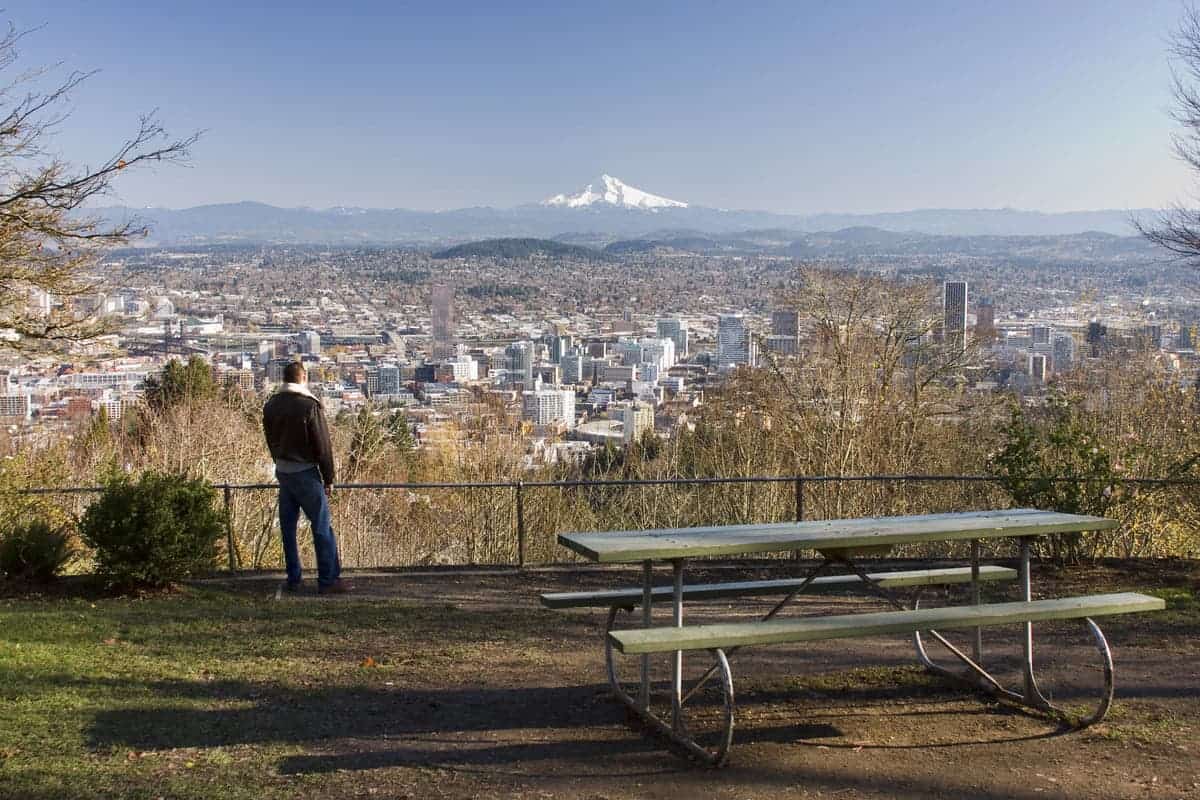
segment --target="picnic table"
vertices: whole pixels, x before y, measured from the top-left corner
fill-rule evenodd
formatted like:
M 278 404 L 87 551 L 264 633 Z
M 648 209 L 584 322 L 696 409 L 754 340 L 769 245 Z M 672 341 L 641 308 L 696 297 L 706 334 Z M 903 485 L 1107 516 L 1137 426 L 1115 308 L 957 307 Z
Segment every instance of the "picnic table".
M 1164 609 L 1163 600 L 1133 592 L 1033 600 L 1030 579 L 1031 543 L 1039 537 L 1115 528 L 1119 523 L 1106 518 L 1027 509 L 640 531 L 563 533 L 558 542 L 597 563 L 642 563 L 642 586 L 598 591 L 543 594 L 541 600 L 549 608 L 608 607 L 604 658 L 613 691 L 638 719 L 708 765 L 725 764 L 732 744 L 735 708 L 730 656 L 742 647 L 902 633 L 913 637 L 919 663 L 935 673 L 1082 727 L 1103 719 L 1113 699 L 1112 651 L 1093 617 Z M 1038 688 L 1033 665 L 1033 622 L 1081 618 L 1097 644 L 1105 681 L 1097 708 L 1081 719 L 1052 704 Z M 813 550 L 822 558 L 796 578 L 685 585 L 683 578 L 688 559 Z M 865 556 L 881 555 L 899 544 L 971 541 L 971 566 L 870 573 L 862 561 Z M 982 629 L 986 626 L 1023 623 L 1023 685 L 1015 690 L 1006 688 L 983 667 Z M 892 611 L 777 618 L 801 594 L 837 588 L 862 589 L 891 605 Z M 784 595 L 760 621 L 684 625 L 685 600 Z M 716 677 L 720 682 L 719 731 L 713 743 L 691 734 L 683 708 Z M 908 606 L 895 589 L 970 583 L 970 603 L 962 606 L 920 608 L 919 599 Z M 671 656 L 670 717 L 662 718 L 651 707 L 650 657 L 662 653 Z M 1018 570 L 980 563 L 981 541 L 1000 538 L 1017 539 L 1019 556 Z M 1017 580 L 1021 599 L 1015 602 L 981 603 L 981 583 Z M 626 690 L 617 672 L 616 653 L 640 656 L 640 681 L 636 692 Z M 684 652 L 707 650 L 713 663 L 688 687 L 684 686 Z M 943 645 L 958 663 L 956 670 L 939 665 L 928 655 L 922 633 Z M 946 639 L 936 629 L 975 629 L 970 655 Z M 651 613 L 655 600 L 671 602 L 672 624 L 654 627 Z M 616 629 L 618 611 L 631 611 L 641 606 L 641 628 Z M 653 586 L 653 563 L 669 562 L 673 578 L 671 586 Z M 844 574 L 828 574 L 837 566 Z

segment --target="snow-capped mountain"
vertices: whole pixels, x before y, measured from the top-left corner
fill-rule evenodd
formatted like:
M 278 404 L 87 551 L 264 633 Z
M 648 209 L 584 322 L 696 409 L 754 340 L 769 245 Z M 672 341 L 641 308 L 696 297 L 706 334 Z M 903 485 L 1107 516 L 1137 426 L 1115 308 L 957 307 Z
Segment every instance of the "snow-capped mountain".
M 687 203 L 652 194 L 633 187 L 612 176 L 604 174 L 597 180 L 589 184 L 580 192 L 574 195 L 558 194 L 543 201 L 542 205 L 572 208 L 582 208 L 600 204 L 626 208 L 652 211 L 663 208 L 688 208 Z

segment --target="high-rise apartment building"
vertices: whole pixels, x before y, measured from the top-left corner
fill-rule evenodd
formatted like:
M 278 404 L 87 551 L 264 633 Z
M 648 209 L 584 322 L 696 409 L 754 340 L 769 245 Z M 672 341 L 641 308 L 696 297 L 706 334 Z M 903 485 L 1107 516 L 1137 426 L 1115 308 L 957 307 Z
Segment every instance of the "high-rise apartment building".
M 575 394 L 573 390 L 557 388 L 544 388 L 537 390 L 524 392 L 522 398 L 524 416 L 536 425 L 542 426 L 560 423 L 571 429 L 575 423 Z
M 944 285 L 944 300 L 943 341 L 950 346 L 961 350 L 965 345 L 966 318 L 968 295 L 967 281 L 947 281 Z
M 717 345 L 717 368 L 725 368 L 732 365 L 754 365 L 756 355 L 753 341 L 744 314 L 720 314 L 718 320 Z
M 623 403 L 610 408 L 610 416 L 619 417 L 623 425 L 624 444 L 629 444 L 640 439 L 646 431 L 654 429 L 654 407 L 647 403 L 634 401 L 627 403 Z
M 30 396 L 23 394 L 0 395 L 0 418 L 8 419 L 27 420 L 31 415 Z

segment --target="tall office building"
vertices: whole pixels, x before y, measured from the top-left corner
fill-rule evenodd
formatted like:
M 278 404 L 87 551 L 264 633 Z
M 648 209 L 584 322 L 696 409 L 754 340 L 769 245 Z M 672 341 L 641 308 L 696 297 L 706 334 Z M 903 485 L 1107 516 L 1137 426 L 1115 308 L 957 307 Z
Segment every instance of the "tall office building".
M 756 354 L 752 338 L 743 314 L 720 314 L 718 320 L 717 345 L 717 367 L 722 368 L 732 365 L 744 365 L 753 366 Z
M 799 312 L 795 310 L 785 309 L 781 309 L 772 311 L 771 322 L 771 336 L 789 336 L 796 337 L 799 333 Z
M 433 357 L 438 358 L 444 358 L 454 355 L 455 326 L 453 301 L 454 295 L 454 290 L 452 286 L 444 284 L 432 286 L 430 303 L 431 311 L 431 333 L 433 344 Z
M 770 334 L 766 340 L 766 348 L 771 352 L 782 355 L 793 355 L 797 353 L 799 348 L 799 312 L 791 309 L 777 309 L 772 312 Z
M 575 345 L 574 341 L 574 337 L 569 334 L 556 334 L 551 336 L 549 341 L 550 347 L 550 361 L 555 364 L 560 364 L 563 358 L 573 351 Z
M 1032 346 L 1046 345 L 1050 345 L 1053 332 L 1051 326 L 1039 325 L 1034 325 L 1031 329 L 1031 342 Z
M 400 393 L 401 389 L 401 370 L 398 364 L 382 364 L 378 367 L 377 374 L 377 393 L 380 395 L 396 395 Z
M 639 343 L 641 351 L 641 364 L 654 364 L 664 375 L 668 369 L 676 363 L 676 353 L 674 340 L 670 338 L 658 338 L 656 339 L 642 339 Z
M 526 341 L 520 341 L 510 344 L 505 348 L 505 352 L 510 381 L 523 383 L 528 386 L 533 383 L 533 365 L 534 359 L 533 354 L 534 350 L 532 342 Z
M 300 347 L 303 354 L 318 355 L 321 353 L 321 338 L 318 332 L 313 330 L 305 330 L 299 336 Z
M 1105 346 L 1105 342 L 1107 335 L 1107 326 L 1098 320 L 1091 320 L 1088 325 L 1086 338 L 1090 351 L 1092 357 L 1098 356 Z
M 674 342 L 675 350 L 675 357 L 680 360 L 688 355 L 688 328 L 683 321 L 677 318 L 664 318 L 657 321 L 656 326 L 657 337 L 661 339 L 668 338 Z
M 582 382 L 585 378 L 585 356 L 575 353 L 564 355 L 560 363 L 562 378 L 563 382 L 567 384 L 576 384 Z
M 1073 367 L 1075 356 L 1075 341 L 1071 335 L 1063 333 L 1053 335 L 1052 354 L 1052 368 L 1055 373 L 1062 373 L 1070 371 Z
M 1032 378 L 1039 382 L 1043 383 L 1047 380 L 1048 372 L 1048 359 L 1046 355 L 1041 353 L 1034 353 L 1029 355 L 1029 373 Z
M 959 350 L 965 346 L 966 316 L 968 293 L 966 281 L 947 281 L 944 285 L 944 314 L 943 331 L 944 343 Z
M 991 298 L 981 298 L 977 307 L 975 334 L 977 340 L 985 344 L 993 342 L 997 335 L 995 324 L 995 308 Z

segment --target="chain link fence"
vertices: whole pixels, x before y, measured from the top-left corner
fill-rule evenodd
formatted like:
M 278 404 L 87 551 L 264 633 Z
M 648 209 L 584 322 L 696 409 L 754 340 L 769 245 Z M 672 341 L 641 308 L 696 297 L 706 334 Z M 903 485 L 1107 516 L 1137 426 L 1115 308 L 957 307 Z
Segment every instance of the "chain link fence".
M 440 484 L 347 484 L 336 487 L 331 508 L 344 566 L 362 568 L 438 565 L 539 565 L 574 561 L 578 558 L 556 543 L 559 532 L 599 530 L 615 531 L 918 514 L 1007 508 L 1012 502 L 997 478 L 986 476 L 937 475 L 877 475 L 869 476 L 770 476 L 726 478 Z M 1090 534 L 1093 553 L 1126 558 L 1145 556 L 1194 556 L 1200 553 L 1200 479 L 1126 479 L 1112 483 L 1121 492 L 1108 513 L 1124 523 L 1117 530 Z M 276 484 L 216 484 L 227 514 L 226 566 L 230 569 L 261 570 L 282 567 Z M 90 486 L 21 490 L 52 501 L 77 519 L 98 490 Z M 964 557 L 968 542 L 906 545 L 892 552 L 895 557 Z M 311 563 L 311 541 L 302 518 L 302 555 Z

